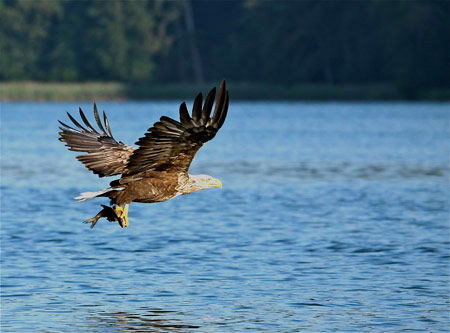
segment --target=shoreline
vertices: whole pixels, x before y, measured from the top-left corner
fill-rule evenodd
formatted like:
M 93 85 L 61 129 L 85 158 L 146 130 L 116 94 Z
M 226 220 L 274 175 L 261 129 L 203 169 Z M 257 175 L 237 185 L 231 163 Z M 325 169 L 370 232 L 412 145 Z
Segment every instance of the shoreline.
M 90 100 L 171 100 L 190 99 L 201 91 L 205 94 L 214 86 L 218 86 L 219 82 L 207 84 L 132 84 L 117 82 L 57 82 L 16 81 L 12 82 L 0 82 L 0 101 L 67 101 Z M 441 88 L 418 93 L 416 98 L 409 98 L 403 94 L 392 84 L 338 85 L 313 85 L 309 84 L 288 86 L 252 83 L 226 82 L 235 100 L 259 100 L 263 101 L 278 100 L 345 101 L 394 101 L 399 100 L 450 101 L 450 89 Z

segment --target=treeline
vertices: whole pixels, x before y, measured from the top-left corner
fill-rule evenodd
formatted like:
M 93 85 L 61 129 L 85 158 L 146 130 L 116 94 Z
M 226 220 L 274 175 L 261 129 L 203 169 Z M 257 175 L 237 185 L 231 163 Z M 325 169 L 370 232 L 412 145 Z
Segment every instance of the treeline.
M 417 97 L 420 92 L 450 88 L 450 36 L 449 31 L 450 1 L 418 1 L 283 1 L 253 0 L 231 1 L 166 1 L 132 0 L 124 1 L 30 0 L 0 0 L 0 81 L 36 80 L 41 81 L 118 81 L 132 84 L 217 82 L 223 78 L 233 82 L 244 82 L 285 86 L 314 85 L 338 86 L 343 85 L 389 84 L 394 86 L 407 98 Z

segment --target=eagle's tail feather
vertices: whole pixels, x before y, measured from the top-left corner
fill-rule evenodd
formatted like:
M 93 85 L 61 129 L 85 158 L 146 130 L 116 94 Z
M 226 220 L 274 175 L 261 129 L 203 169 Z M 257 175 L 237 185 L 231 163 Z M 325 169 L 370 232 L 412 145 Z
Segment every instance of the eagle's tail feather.
M 107 193 L 109 192 L 116 191 L 120 191 L 125 189 L 122 187 L 112 187 L 105 189 L 95 192 L 84 192 L 82 193 L 78 196 L 73 199 L 78 200 L 74 203 L 78 203 L 86 201 L 92 199 L 96 197 L 102 196 Z

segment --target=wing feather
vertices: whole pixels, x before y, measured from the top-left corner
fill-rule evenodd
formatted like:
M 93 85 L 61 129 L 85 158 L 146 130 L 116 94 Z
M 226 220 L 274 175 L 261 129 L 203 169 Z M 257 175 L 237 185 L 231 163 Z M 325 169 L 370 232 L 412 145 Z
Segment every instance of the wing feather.
M 103 114 L 105 126 L 109 136 L 112 138 L 113 138 L 110 127 L 109 122 L 106 115 L 104 111 L 103 110 Z M 94 104 L 96 110 L 96 106 L 94 102 Z
M 229 100 L 229 96 L 228 92 L 226 92 L 224 104 L 223 104 L 221 112 L 218 120 L 217 123 L 218 128 L 222 127 L 223 124 L 227 115 L 228 109 Z
M 202 125 L 205 125 L 210 116 L 214 102 L 216 90 L 215 86 L 208 94 L 206 98 L 202 113 L 201 121 Z
M 194 101 L 192 114 L 192 118 L 197 124 L 201 120 L 202 110 L 202 93 L 199 93 L 195 99 Z
M 102 132 L 102 133 L 106 133 L 105 128 L 104 128 L 99 116 L 96 104 L 94 102 L 94 116 L 97 124 L 99 128 Z M 104 113 L 104 116 L 105 122 L 108 121 Z M 111 136 L 112 138 L 112 135 Z
M 197 95 L 194 101 L 192 115 L 190 116 L 185 103 L 180 104 L 180 122 L 165 116 L 148 129 L 147 133 L 136 142 L 139 147 L 130 157 L 127 169 L 130 174 L 138 173 L 147 170 L 173 172 L 187 172 L 192 161 L 196 153 L 205 143 L 213 138 L 224 123 L 227 113 L 229 101 L 229 97 L 226 87 L 225 81 L 223 81 L 220 87 L 213 116 L 212 118 L 210 117 L 214 101 L 216 91 L 214 87 L 208 94 L 202 108 L 202 94 Z
M 59 140 L 65 142 L 69 150 L 83 152 L 88 154 L 78 155 L 77 159 L 84 163 L 87 168 L 97 174 L 101 177 L 127 173 L 127 166 L 129 159 L 135 148 L 116 141 L 112 136 L 110 127 L 105 113 L 103 112 L 104 125 L 101 122 L 95 102 L 94 104 L 94 116 L 100 131 L 97 131 L 90 123 L 81 109 L 79 110 L 81 119 L 87 128 L 83 126 L 73 117 L 67 112 L 69 118 L 78 129 L 74 128 L 60 121 L 58 122 L 62 125 Z
M 67 111 L 67 114 L 72 122 L 80 129 L 84 132 L 90 132 L 86 129 L 75 120 L 77 119 L 73 118 Z
M 190 127 L 191 125 L 191 118 L 190 116 L 185 102 L 183 102 L 180 106 L 180 119 L 184 127 Z
M 90 130 L 92 132 L 96 134 L 99 134 L 91 125 L 84 114 L 81 108 L 79 108 L 79 112 L 82 119 L 85 124 Z M 96 108 L 94 103 L 94 115 L 95 113 L 95 108 Z

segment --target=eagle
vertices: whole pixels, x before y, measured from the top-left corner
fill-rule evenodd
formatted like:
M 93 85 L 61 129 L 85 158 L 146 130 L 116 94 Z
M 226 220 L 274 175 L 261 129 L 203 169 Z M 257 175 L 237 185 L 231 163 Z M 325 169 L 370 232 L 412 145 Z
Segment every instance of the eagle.
M 102 205 L 103 209 L 98 214 L 84 222 L 94 227 L 99 219 L 104 217 L 110 222 L 117 221 L 122 228 L 129 226 L 128 213 L 131 202 L 149 203 L 162 202 L 183 195 L 210 188 L 222 188 L 222 181 L 207 175 L 190 175 L 188 171 L 195 154 L 207 141 L 212 140 L 224 123 L 228 111 L 229 97 L 225 81 L 221 82 L 213 114 L 212 110 L 216 95 L 216 88 L 211 89 L 204 102 L 201 92 L 195 97 L 191 116 L 184 101 L 179 108 L 180 121 L 163 115 L 136 143 L 137 147 L 130 146 L 114 139 L 105 111 L 102 124 L 95 102 L 93 110 L 98 129 L 93 128 L 80 107 L 79 112 L 84 125 L 80 124 L 71 114 L 67 112 L 69 119 L 76 125 L 72 127 L 60 121 L 59 140 L 66 143 L 68 150 L 85 153 L 75 157 L 91 171 L 100 177 L 122 175 L 119 179 L 113 180 L 108 188 L 95 192 L 84 192 L 75 198 L 79 203 L 97 197 L 106 197 L 110 199 L 110 206 Z

